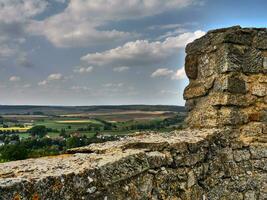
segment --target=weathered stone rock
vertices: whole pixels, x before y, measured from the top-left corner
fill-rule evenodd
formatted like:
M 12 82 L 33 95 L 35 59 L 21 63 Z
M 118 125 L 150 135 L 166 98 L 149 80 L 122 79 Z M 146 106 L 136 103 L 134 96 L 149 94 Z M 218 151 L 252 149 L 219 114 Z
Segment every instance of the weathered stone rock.
M 260 97 L 263 97 L 267 95 L 267 84 L 255 84 L 252 88 L 252 94 Z
M 267 56 L 265 56 L 263 60 L 263 65 L 264 73 L 267 73 Z
M 246 47 L 238 45 L 232 44 L 223 44 L 218 50 L 218 52 L 216 52 L 216 57 L 217 63 L 216 63 L 218 67 L 217 71 L 220 73 L 236 72 L 240 72 L 242 68 L 242 64 L 243 60 L 242 57 L 244 56 L 246 49 Z
M 235 94 L 227 93 L 223 94 L 218 92 L 215 93 L 214 92 L 210 98 L 210 104 L 214 106 L 233 106 L 246 107 L 251 105 L 256 102 L 256 98 L 251 95 Z
M 242 67 L 244 73 L 258 73 L 263 72 L 263 59 L 262 52 L 259 50 L 252 48 L 245 53 L 243 60 Z
M 208 92 L 208 91 L 203 85 L 199 84 L 194 86 L 189 86 L 185 89 L 184 94 L 184 98 L 186 99 L 190 99 L 198 97 L 205 96 Z
M 237 77 L 231 76 L 227 76 L 227 77 L 223 79 L 222 84 L 219 88 L 223 91 L 230 92 L 230 93 L 239 94 L 239 93 L 244 94 L 246 93 L 246 85 L 245 81 Z
M 256 200 L 256 196 L 255 191 L 249 191 L 247 192 L 246 192 L 244 196 L 244 200 Z
M 256 36 L 254 38 L 253 46 L 255 46 L 255 48 L 266 50 L 267 50 L 267 36 L 266 29 L 264 30 L 263 28 L 262 30 L 258 32 Z
M 225 125 L 232 125 L 243 124 L 247 122 L 247 116 L 245 114 L 234 108 L 233 108 L 224 107 L 219 110 L 219 114 L 220 122 Z
M 250 151 L 251 153 L 252 159 L 258 159 L 267 158 L 267 147 L 266 147 L 267 145 L 265 144 L 257 144 L 257 146 L 255 145 L 254 147 L 254 145 L 250 147 Z
M 211 31 L 203 37 L 188 45 L 186 49 L 187 55 L 185 67 L 190 83 L 184 93 L 189 113 L 187 119 L 187 129 L 165 133 L 153 133 L 149 132 L 139 133 L 119 141 L 107 142 L 103 144 L 94 144 L 84 147 L 68 150 L 66 155 L 26 160 L 0 164 L 0 200 L 25 200 L 40 199 L 55 200 L 59 199 L 78 200 L 90 199 L 101 200 L 161 199 L 186 200 L 192 199 L 233 200 L 255 199 L 262 200 L 267 199 L 267 101 L 266 90 L 267 76 L 266 72 L 267 29 L 242 28 L 240 26 Z
M 187 55 L 186 57 L 186 61 L 187 65 L 185 67 L 185 71 L 187 76 L 191 79 L 196 79 L 198 74 L 198 57 L 194 55 Z
M 238 162 L 245 161 L 250 159 L 250 152 L 247 150 L 237 150 L 233 152 L 234 158 L 235 161 Z

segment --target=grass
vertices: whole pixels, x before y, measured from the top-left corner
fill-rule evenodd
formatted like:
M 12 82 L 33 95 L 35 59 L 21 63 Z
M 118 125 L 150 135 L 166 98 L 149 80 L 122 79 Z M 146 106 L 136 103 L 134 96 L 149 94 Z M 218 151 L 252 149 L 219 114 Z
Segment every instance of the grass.
M 19 135 L 20 139 L 26 139 L 30 137 L 30 134 L 28 133 L 20 133 Z
M 46 135 L 49 136 L 51 138 L 55 138 L 59 137 L 60 133 L 57 133 L 51 132 Z
M 84 128 L 88 125 L 93 124 L 100 124 L 102 123 L 96 120 L 85 120 L 77 118 L 70 118 L 66 119 L 58 118 L 54 118 L 56 119 L 51 119 L 39 120 L 34 123 L 35 127 L 37 125 L 42 125 L 47 127 L 48 128 L 56 129 L 60 131 L 61 129 L 65 129 L 67 132 L 71 132 L 75 131 L 79 128 Z

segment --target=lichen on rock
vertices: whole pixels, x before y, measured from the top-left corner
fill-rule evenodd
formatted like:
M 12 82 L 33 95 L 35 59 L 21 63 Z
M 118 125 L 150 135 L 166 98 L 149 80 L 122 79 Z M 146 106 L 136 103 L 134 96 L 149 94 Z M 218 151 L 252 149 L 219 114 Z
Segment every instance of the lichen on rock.
M 238 26 L 210 31 L 205 36 L 187 45 L 185 69 L 190 82 L 184 93 L 189 114 L 186 120 L 187 129 L 165 133 L 146 132 L 129 137 L 119 141 L 96 144 L 70 150 L 64 155 L 19 161 L 0 164 L 0 200 L 26 200 L 30 199 L 51 200 L 65 199 L 70 200 L 94 199 L 109 200 L 145 199 L 158 200 L 162 199 L 193 200 L 221 200 L 225 199 L 242 200 L 263 200 L 267 199 L 267 84 L 267 28 L 242 28 Z

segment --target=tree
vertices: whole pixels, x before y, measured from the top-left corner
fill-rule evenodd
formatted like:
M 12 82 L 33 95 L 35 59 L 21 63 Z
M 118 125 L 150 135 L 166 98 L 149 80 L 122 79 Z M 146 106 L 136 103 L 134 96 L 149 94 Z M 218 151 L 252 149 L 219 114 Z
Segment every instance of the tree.
M 1 158 L 4 160 L 8 161 L 19 160 L 26 159 L 28 155 L 28 151 L 27 150 L 24 146 L 20 144 L 15 144 L 17 145 L 4 145 L 0 150 Z
M 43 137 L 47 134 L 47 130 L 45 126 L 42 126 L 38 125 L 40 126 L 35 126 L 30 129 L 29 132 L 32 136 L 37 136 L 41 138 Z
M 59 135 L 64 138 L 68 137 L 67 136 L 66 131 L 65 129 L 61 129 L 61 130 Z
M 35 111 L 34 110 L 33 115 L 44 115 L 44 113 L 40 111 Z
M 66 142 L 66 146 L 69 150 L 69 148 L 73 148 L 77 147 L 82 146 L 82 139 L 79 137 L 74 136 L 69 138 L 68 138 Z

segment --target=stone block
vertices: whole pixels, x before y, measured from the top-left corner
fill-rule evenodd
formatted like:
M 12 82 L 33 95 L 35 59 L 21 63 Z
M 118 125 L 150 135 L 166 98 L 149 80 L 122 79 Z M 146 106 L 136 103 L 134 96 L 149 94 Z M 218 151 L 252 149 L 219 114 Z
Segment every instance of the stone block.
M 214 70 L 216 70 L 220 73 L 235 72 L 240 72 L 243 60 L 242 60 L 246 47 L 238 45 L 230 44 L 223 44 L 216 53 L 216 64 L 218 67 L 219 68 Z
M 263 67 L 266 72 L 267 69 L 267 57 L 264 57 L 263 62 Z
M 193 171 L 190 171 L 188 174 L 187 187 L 190 188 L 194 185 L 195 185 L 197 181 L 195 175 Z
M 263 97 L 267 95 L 267 84 L 265 83 L 257 83 L 259 84 L 254 84 L 252 87 L 252 94 L 257 96 L 259 97 Z
M 250 152 L 247 150 L 236 150 L 233 152 L 234 160 L 237 162 L 246 161 L 250 159 Z
M 266 29 L 264 30 L 262 30 L 258 32 L 254 38 L 253 45 L 256 48 L 264 50 L 267 50 L 267 36 Z
M 188 78 L 192 79 L 196 79 L 198 74 L 198 56 L 196 55 L 187 55 L 186 57 L 185 70 L 186 74 L 188 77 Z
M 254 48 L 250 48 L 250 49 L 246 51 L 245 55 L 243 57 L 243 61 L 242 66 L 243 72 L 248 74 L 250 73 L 254 74 L 255 73 L 259 73 L 263 72 L 263 59 L 262 52 L 259 50 Z
M 264 124 L 260 122 L 251 122 L 247 124 L 243 126 L 242 126 L 241 130 L 241 134 L 247 136 L 254 136 L 261 135 L 263 132 Z
M 158 168 L 162 166 L 166 166 L 171 164 L 173 160 L 172 159 L 171 155 L 168 153 L 164 153 L 166 154 L 159 152 L 156 151 L 152 152 L 146 153 L 148 161 L 150 168 Z
M 256 200 L 257 199 L 256 192 L 254 191 L 247 191 L 244 196 L 244 200 Z
M 209 103 L 214 106 L 235 106 L 246 107 L 255 103 L 256 99 L 256 98 L 251 95 L 237 94 L 226 93 L 222 93 L 216 92 L 218 93 L 213 93 L 209 98 Z
M 234 108 L 224 107 L 219 110 L 219 124 L 228 125 L 232 125 L 243 124 L 247 122 L 247 116 L 242 112 Z
M 258 159 L 267 158 L 267 149 L 265 145 L 263 144 L 258 144 L 256 147 L 255 145 L 250 147 L 250 151 L 251 153 L 252 159 Z
M 227 77 L 223 79 L 221 87 L 219 89 L 223 90 L 221 91 L 226 91 L 231 93 L 240 94 L 245 94 L 246 92 L 246 85 L 245 81 L 237 77 L 231 76 L 227 76 Z
M 238 29 L 240 30 L 229 30 L 224 36 L 223 42 L 225 43 L 238 44 L 249 46 L 251 45 L 253 38 L 253 33 L 251 31 L 243 29 Z
M 193 81 L 185 88 L 184 93 L 184 99 L 188 100 L 191 99 L 204 96 L 208 94 L 209 91 L 213 86 L 215 78 L 213 77 L 211 77 L 201 81 Z
M 186 101 L 185 106 L 187 112 L 189 112 L 193 110 L 195 108 L 196 104 L 195 99 L 190 99 Z
M 184 99 L 186 99 L 186 100 L 194 98 L 199 97 L 205 96 L 208 92 L 208 91 L 203 85 L 197 84 L 199 85 L 190 86 L 190 85 L 185 89 L 184 94 Z

